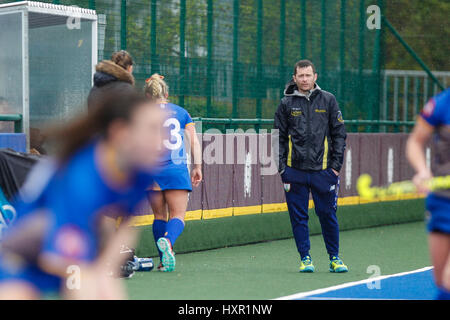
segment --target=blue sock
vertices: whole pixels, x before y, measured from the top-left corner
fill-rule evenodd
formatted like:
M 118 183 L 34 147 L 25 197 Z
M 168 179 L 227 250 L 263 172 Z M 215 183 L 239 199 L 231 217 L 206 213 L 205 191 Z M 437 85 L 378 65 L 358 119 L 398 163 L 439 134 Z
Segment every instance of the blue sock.
M 159 238 L 164 237 L 165 232 L 166 234 L 167 221 L 163 220 L 154 220 L 153 225 L 153 233 L 155 241 L 155 244 Z M 158 248 L 158 251 L 160 259 L 161 259 L 162 255 Z
M 183 221 L 178 218 L 174 218 L 170 220 L 167 224 L 165 237 L 169 239 L 173 247 L 178 237 L 180 236 L 184 229 L 185 225 Z
M 440 287 L 439 289 L 438 287 L 438 294 L 436 298 L 436 300 L 450 300 L 450 291 L 449 291 L 444 288 Z

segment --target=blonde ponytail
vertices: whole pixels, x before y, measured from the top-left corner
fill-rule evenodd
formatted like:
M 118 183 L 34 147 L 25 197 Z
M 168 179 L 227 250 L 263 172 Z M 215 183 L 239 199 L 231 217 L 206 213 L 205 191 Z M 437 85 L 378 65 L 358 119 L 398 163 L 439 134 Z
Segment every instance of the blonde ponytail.
M 166 99 L 168 95 L 168 86 L 164 80 L 163 81 L 164 77 L 160 75 L 155 73 L 151 77 L 147 79 L 144 87 L 144 91 L 147 96 L 152 99 Z

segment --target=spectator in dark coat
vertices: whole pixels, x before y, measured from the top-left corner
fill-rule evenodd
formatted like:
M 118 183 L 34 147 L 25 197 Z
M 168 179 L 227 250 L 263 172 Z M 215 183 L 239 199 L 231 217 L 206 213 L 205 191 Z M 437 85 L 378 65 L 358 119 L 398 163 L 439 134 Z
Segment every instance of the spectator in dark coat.
M 122 50 L 117 52 L 113 53 L 111 60 L 105 60 L 98 63 L 96 67 L 96 72 L 94 75 L 94 85 L 89 94 L 88 99 L 88 108 L 90 111 L 96 103 L 96 99 L 98 95 L 99 89 L 109 83 L 116 81 L 124 81 L 134 86 L 135 80 L 132 74 L 133 68 L 133 61 L 131 55 L 126 51 Z

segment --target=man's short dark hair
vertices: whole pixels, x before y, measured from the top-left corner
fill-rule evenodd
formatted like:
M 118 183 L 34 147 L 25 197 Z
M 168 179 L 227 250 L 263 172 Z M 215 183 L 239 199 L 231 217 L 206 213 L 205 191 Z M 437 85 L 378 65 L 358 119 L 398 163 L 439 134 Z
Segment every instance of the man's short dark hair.
M 305 60 L 301 60 L 296 63 L 294 69 L 294 73 L 292 74 L 296 75 L 297 69 L 298 68 L 305 68 L 311 66 L 314 74 L 315 72 L 316 74 L 316 70 L 314 65 L 310 60 L 304 59 Z

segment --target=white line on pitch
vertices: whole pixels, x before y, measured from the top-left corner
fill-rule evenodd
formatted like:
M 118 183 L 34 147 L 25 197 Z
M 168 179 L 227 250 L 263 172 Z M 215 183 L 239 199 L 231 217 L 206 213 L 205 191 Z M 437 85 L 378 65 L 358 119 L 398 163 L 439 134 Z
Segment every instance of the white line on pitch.
M 394 299 L 376 298 L 347 298 L 329 297 L 310 297 L 312 298 L 308 298 L 308 300 L 403 300 L 401 299 Z
M 424 272 L 434 268 L 431 266 L 426 267 L 411 271 L 394 274 L 365 279 L 363 280 L 351 282 L 325 288 L 313 290 L 311 291 L 303 292 L 274 299 L 275 300 L 292 300 L 302 298 L 313 295 L 321 294 L 327 292 L 341 289 L 358 285 L 368 283 L 393 277 L 397 277 L 415 273 Z

